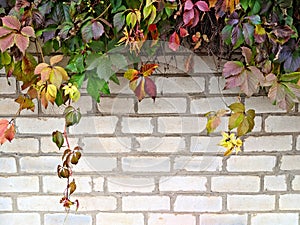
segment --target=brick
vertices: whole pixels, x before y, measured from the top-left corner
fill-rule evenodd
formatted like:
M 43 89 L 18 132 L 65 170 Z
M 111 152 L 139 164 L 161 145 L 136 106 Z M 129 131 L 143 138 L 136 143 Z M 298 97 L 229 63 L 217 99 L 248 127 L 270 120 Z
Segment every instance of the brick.
M 290 135 L 285 135 L 281 136 L 270 136 L 250 137 L 246 138 L 244 142 L 244 150 L 245 152 L 256 151 L 270 152 L 271 151 L 288 151 L 292 150 L 292 136 Z
M 43 192 L 46 193 L 62 193 L 64 190 L 66 184 L 66 180 L 65 179 L 61 179 L 56 176 L 44 176 L 42 177 L 43 187 Z M 79 177 L 77 176 L 74 178 L 77 186 L 76 189 L 76 193 L 88 193 L 92 191 L 92 182 L 90 177 Z
M 294 213 L 257 213 L 259 214 L 255 214 L 251 215 L 251 225 L 288 225 L 298 225 L 298 214 Z
M 154 191 L 155 187 L 154 179 L 152 178 L 129 177 L 128 177 L 111 177 L 107 178 L 107 187 L 109 192 L 150 192 Z
M 286 155 L 282 156 L 280 169 L 283 170 L 300 170 L 300 155 Z
M 214 76 L 209 79 L 209 93 L 214 94 L 239 94 L 241 93 L 240 88 L 233 88 L 226 90 L 224 90 L 225 84 L 225 79 L 222 77 L 221 77 Z
M 164 77 L 158 77 L 155 79 L 155 83 L 157 87 L 157 91 L 158 93 L 167 94 L 176 94 L 178 93 L 182 94 L 197 93 L 204 92 L 205 88 L 205 81 L 204 77 L 189 76 L 187 77 L 172 77 L 172 79 Z
M 296 150 L 300 150 L 300 136 L 298 136 L 296 146 Z
M 210 172 L 217 171 L 221 171 L 222 169 L 222 157 L 208 156 L 195 156 L 191 157 L 185 156 L 181 156 L 183 157 L 179 157 L 175 158 L 174 169 L 177 170 L 196 171 L 212 171 Z
M 96 214 L 96 224 L 99 225 L 143 225 L 144 223 L 144 217 L 142 213 L 101 213 L 103 212 Z
M 269 113 L 280 112 L 284 112 L 286 111 L 280 108 L 276 105 L 273 105 L 268 97 L 264 96 L 262 97 L 256 97 L 246 98 L 245 101 L 245 105 L 247 109 L 255 109 L 255 112 L 258 113 Z
M 271 132 L 269 133 L 278 132 L 287 132 L 291 133 L 296 132 L 300 132 L 300 122 L 299 117 L 295 116 L 269 116 L 265 121 L 265 126 L 266 132 Z
M 87 156 L 86 156 L 82 158 L 76 166 L 75 170 L 79 172 L 100 172 L 111 171 L 116 168 L 117 164 L 117 162 L 116 158 L 105 157 Z
M 254 120 L 254 122 L 255 124 L 253 129 L 252 132 L 261 132 L 262 128 L 262 117 L 258 116 L 256 116 Z
M 124 171 L 139 172 L 166 172 L 170 171 L 170 159 L 167 157 L 146 157 L 148 156 L 142 157 L 143 156 L 139 157 L 126 157 L 122 158 L 122 168 Z
M 82 196 L 78 197 L 78 199 L 80 204 L 78 210 L 81 211 L 108 211 L 115 210 L 117 207 L 117 201 L 115 197 L 109 196 L 104 196 L 86 197 L 80 197 Z
M 28 196 L 26 197 L 18 197 L 17 200 L 17 206 L 20 211 L 58 211 L 60 210 L 62 206 L 59 202 L 59 200 L 61 196 Z
M 45 117 L 35 118 L 24 118 L 18 117 L 16 120 L 17 129 L 20 134 L 52 134 L 53 131 L 58 130 L 64 130 L 64 124 L 65 122 L 63 118 L 49 118 Z
M 47 225 L 61 224 L 72 225 L 92 225 L 92 217 L 89 215 L 78 214 L 74 214 L 68 213 L 68 215 L 61 213 L 57 213 L 55 214 L 45 214 L 44 217 L 44 224 Z
M 125 211 L 152 211 L 169 210 L 170 208 L 170 198 L 167 196 L 125 196 L 123 197 L 122 198 L 122 210 Z M 145 204 L 140 204 L 142 203 L 147 203 Z
M 187 196 L 179 195 L 178 197 L 177 195 L 174 205 L 174 211 L 179 212 L 218 212 L 222 210 L 222 198 L 217 196 Z
M 292 189 L 295 190 L 300 190 L 300 175 L 296 175 L 292 181 Z
M 236 157 L 232 157 L 227 160 L 227 170 L 231 172 L 237 171 L 242 172 L 264 171 L 272 171 L 275 166 L 276 162 L 276 157 L 274 156 L 234 156 Z
M 0 158 L 0 173 L 16 173 L 17 171 L 16 162 L 14 158 L 12 157 L 4 157 Z
M 97 116 L 99 117 L 94 116 L 90 116 L 88 117 L 82 117 L 81 120 L 78 125 L 70 127 L 70 130 L 69 130 L 71 134 L 112 134 L 115 132 L 117 121 L 118 123 L 118 118 L 114 116 Z
M 275 208 L 275 196 L 271 195 L 228 195 L 227 198 L 227 207 L 229 211 L 265 211 L 274 210 Z
M 282 191 L 287 190 L 286 178 L 285 175 L 279 175 L 277 176 L 265 176 L 264 181 L 264 190 L 267 191 Z
M 204 215 L 200 215 L 200 225 L 238 225 L 247 225 L 247 215 L 245 214 L 202 214 Z
M 207 120 L 206 118 L 194 117 L 159 117 L 158 120 L 158 132 L 163 133 L 173 133 L 177 134 L 188 133 L 200 133 L 206 129 L 206 124 Z
M 195 54 L 193 56 L 193 67 L 194 73 L 212 73 L 216 72 L 215 67 L 215 65 L 211 62 L 215 61 L 212 59 L 212 56 L 199 56 Z M 186 61 L 182 61 L 180 62 L 184 62 Z
M 190 151 L 193 152 L 219 153 L 224 151 L 224 149 L 223 147 L 218 145 L 219 141 L 220 143 L 221 138 L 220 136 L 216 137 L 202 136 L 192 136 L 191 138 L 191 142 Z
M 83 147 L 85 153 L 115 153 L 130 152 L 131 150 L 131 138 L 125 137 L 87 137 L 82 139 Z
M 191 176 L 170 176 L 168 177 L 161 177 L 159 181 L 159 190 L 162 191 L 206 191 L 207 180 L 205 177 Z
M 163 213 L 165 214 L 159 213 L 150 213 L 149 216 L 148 221 L 148 225 L 196 225 L 196 220 L 195 216 L 187 214 L 179 214 L 181 215 L 175 214 L 171 214 Z
M 104 188 L 104 178 L 102 177 L 96 177 L 98 178 L 93 178 L 93 190 L 97 192 L 103 192 Z
M 39 181 L 38 177 L 34 176 L 19 176 L 17 177 L 0 177 L 0 181 L 1 185 L 0 188 L 0 192 L 38 192 L 39 190 Z
M 12 203 L 12 199 L 9 197 L 0 197 L 0 211 L 12 211 L 13 209 Z M 2 183 L 1 184 L 2 186 Z
M 102 113 L 108 113 L 113 115 L 118 114 L 123 114 L 121 115 L 128 114 L 134 114 L 134 99 L 132 98 L 128 98 L 114 97 L 116 98 L 108 97 L 102 97 L 99 104 L 97 104 L 97 109 Z
M 1 215 L 0 213 L 0 218 L 1 224 L 6 225 L 6 224 L 13 225 L 17 225 L 24 224 L 24 221 L 26 221 L 26 224 L 35 225 L 41 225 L 40 216 L 38 213 L 2 213 Z
M 37 139 L 33 138 L 15 138 L 10 144 L 2 145 L 1 147 L 1 151 L 7 153 L 16 153 L 21 152 L 22 154 L 31 153 L 38 153 L 39 149 L 39 143 Z
M 300 194 L 283 194 L 285 195 L 280 195 L 279 200 L 279 209 L 282 210 L 295 210 L 299 211 L 300 209 L 300 203 L 299 205 L 300 199 Z
M 50 172 L 52 173 L 56 171 L 58 165 L 61 164 L 61 157 L 57 156 L 58 157 L 50 156 L 31 157 L 25 156 L 27 157 L 22 157 L 20 160 L 20 167 L 21 171 L 26 172 L 30 172 L 41 173 Z
M 10 84 L 10 85 L 8 84 L 7 79 L 6 77 L 0 77 L 0 94 L 15 94 L 16 92 L 16 80 L 13 78 L 8 78 L 8 80 Z
M 48 136 L 49 137 L 41 137 L 40 139 L 41 145 L 40 143 L 40 148 L 41 152 L 46 153 L 60 153 L 61 155 L 62 149 L 60 150 L 52 140 L 52 136 Z M 68 137 L 69 145 L 70 143 L 71 148 L 75 148 L 73 147 L 78 146 L 78 138 L 72 138 Z M 64 144 L 65 145 L 66 145 L 65 141 Z M 48 134 L 50 135 L 50 133 Z
M 237 100 L 236 98 L 228 97 L 209 97 L 205 98 L 201 98 L 193 99 L 191 101 L 190 110 L 192 114 L 204 114 L 210 111 L 216 111 L 222 109 L 227 109 L 226 105 L 225 105 L 224 101 L 229 105 L 232 103 L 236 102 Z
M 123 116 L 121 125 L 122 127 L 122 132 L 125 133 L 138 133 L 151 134 L 153 131 L 154 126 L 153 125 L 151 122 L 152 118 L 148 117 L 139 118 L 133 117 L 124 117 Z
M 156 137 L 150 136 L 152 137 L 137 137 L 136 140 L 137 145 L 136 149 L 137 151 L 146 152 L 153 152 L 157 153 L 164 152 L 179 152 L 185 150 L 185 142 L 184 138 L 180 137 Z
M 258 192 L 260 189 L 260 178 L 257 176 L 220 176 L 218 177 L 212 177 L 211 180 L 211 190 L 214 192 Z
M 173 98 L 159 97 L 157 98 L 156 99 L 154 103 L 153 100 L 149 98 L 147 98 L 140 102 L 138 106 L 138 113 L 143 114 L 149 113 L 148 114 L 171 113 L 175 114 L 186 113 L 187 107 L 187 100 L 184 98 Z
M 0 115 L 13 115 L 17 112 L 19 108 L 19 104 L 14 102 L 15 99 L 13 98 L 1 98 L 0 111 Z
M 126 95 L 130 94 L 133 95 L 133 93 L 131 89 L 129 87 L 129 80 L 125 78 L 122 76 L 123 77 L 118 77 L 120 85 L 119 83 L 119 85 L 114 83 L 115 82 L 111 82 L 109 85 L 110 91 L 112 94 L 117 94 L 121 96 L 122 95 Z

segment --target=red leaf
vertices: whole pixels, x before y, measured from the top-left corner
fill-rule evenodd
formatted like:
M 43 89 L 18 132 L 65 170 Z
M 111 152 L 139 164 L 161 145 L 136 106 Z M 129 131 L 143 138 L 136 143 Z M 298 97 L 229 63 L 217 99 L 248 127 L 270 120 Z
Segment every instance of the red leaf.
M 92 24 L 92 27 L 93 37 L 96 41 L 97 40 L 101 37 L 104 32 L 104 28 L 102 24 L 100 22 L 96 21 L 95 20 Z
M 20 34 L 16 34 L 15 37 L 15 43 L 16 45 L 23 54 L 25 54 L 25 50 L 28 48 L 29 44 L 29 37 L 24 36 Z
M 170 46 L 168 47 L 174 51 L 178 51 L 176 50 L 178 49 L 180 44 L 180 40 L 178 34 L 176 32 L 176 31 L 170 36 L 168 45 Z
M 192 1 L 191 0 L 187 0 L 185 3 L 184 7 L 184 11 L 190 10 L 193 9 L 194 5 Z
M 0 27 L 0 38 L 6 36 L 7 34 L 12 33 L 12 30 L 4 28 L 5 27 Z
M 151 32 L 155 31 L 156 29 L 157 31 L 157 27 L 156 24 L 150 24 L 148 30 Z
M 14 124 L 10 124 L 12 125 L 5 131 L 5 138 L 10 142 L 14 139 L 15 133 L 15 129 Z
M 241 73 L 244 68 L 244 67 L 243 63 L 242 63 L 238 61 L 228 61 L 230 62 L 226 62 L 223 69 L 223 76 L 226 78 L 232 75 L 236 75 Z
M 187 30 L 184 28 L 180 27 L 179 33 L 180 35 L 180 37 L 185 37 L 189 35 Z
M 11 142 L 12 139 L 14 138 L 15 132 L 14 124 L 13 123 L 9 123 L 9 121 L 5 119 L 1 119 L 0 122 L 0 143 L 1 145 L 7 140 Z
M 3 136 L 9 124 L 9 121 L 5 119 L 0 119 L 0 137 Z
M 155 102 L 155 100 L 157 93 L 156 86 L 154 82 L 148 77 L 145 77 L 145 91 Z
M 2 18 L 2 20 L 3 26 L 7 27 L 11 29 L 14 29 L 19 31 L 21 27 L 21 25 L 18 19 L 14 16 L 6 16 Z
M 206 2 L 204 1 L 199 1 L 194 4 L 198 7 L 199 10 L 204 12 L 209 11 L 209 8 Z
M 144 77 L 150 76 L 158 66 L 158 64 L 146 64 L 142 66 L 141 65 L 140 73 L 143 74 Z
M 185 25 L 189 25 L 189 24 L 192 20 L 193 19 L 195 18 L 194 11 L 194 9 L 190 9 L 192 10 L 186 10 L 183 15 L 184 26 Z
M 9 34 L 6 36 L 1 38 L 0 41 L 0 48 L 3 53 L 5 51 L 14 45 L 14 36 L 16 36 L 12 33 L 10 34 Z
M 195 27 L 198 23 L 200 18 L 199 11 L 198 10 L 194 10 L 194 15 L 193 22 L 191 26 L 191 28 Z
M 141 76 L 137 79 L 133 79 L 135 80 L 130 81 L 129 87 L 133 90 L 139 101 L 141 101 L 145 96 L 145 88 L 144 90 L 145 82 L 145 78 L 142 76 Z
M 31 26 L 27 26 L 22 28 L 21 32 L 24 36 L 31 37 L 35 37 L 35 33 L 33 28 Z

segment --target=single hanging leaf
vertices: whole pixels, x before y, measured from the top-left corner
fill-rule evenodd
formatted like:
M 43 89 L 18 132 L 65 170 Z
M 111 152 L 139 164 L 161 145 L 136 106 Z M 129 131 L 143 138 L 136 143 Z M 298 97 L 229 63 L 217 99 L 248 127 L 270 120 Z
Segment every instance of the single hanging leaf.
M 59 149 L 63 146 L 64 142 L 64 138 L 62 133 L 58 131 L 56 131 L 52 133 L 52 141 L 56 144 Z
M 194 4 L 198 7 L 199 10 L 204 12 L 209 11 L 209 8 L 206 2 L 204 1 L 200 1 L 202 0 L 198 1 Z
M 69 184 L 69 188 L 70 190 L 69 195 L 73 194 L 76 189 L 76 185 L 75 180 L 74 178 L 73 181 Z
M 180 40 L 178 34 L 177 35 L 176 31 L 170 36 L 169 41 L 169 43 L 168 44 L 170 49 L 174 51 L 178 51 L 176 50 L 178 49 L 180 44 Z

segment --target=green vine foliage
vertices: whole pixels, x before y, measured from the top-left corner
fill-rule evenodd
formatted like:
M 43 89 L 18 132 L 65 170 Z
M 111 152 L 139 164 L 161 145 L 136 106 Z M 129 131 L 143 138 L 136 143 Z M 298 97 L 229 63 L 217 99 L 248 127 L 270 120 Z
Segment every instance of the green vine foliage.
M 29 0 L 9 0 L 0 2 L 0 68 L 5 68 L 7 77 L 14 76 L 22 85 L 23 94 L 17 97 L 16 101 L 20 106 L 16 116 L 23 110 L 35 110 L 34 99 L 38 99 L 46 109 L 49 104 L 67 105 L 65 112 L 65 128 L 77 124 L 81 117 L 80 110 L 69 105 L 80 98 L 80 88 L 85 80 L 87 84 L 87 93 L 99 103 L 101 95 L 110 93 L 109 86 L 110 82 L 119 83 L 116 72 L 126 69 L 125 76 L 129 81 L 129 85 L 140 101 L 147 95 L 155 100 L 156 94 L 156 87 L 150 76 L 158 65 L 154 64 L 147 64 L 137 68 L 140 52 L 151 49 L 154 53 L 160 41 L 166 41 L 171 51 L 177 51 L 180 45 L 190 49 L 196 53 L 206 53 L 227 61 L 221 72 L 226 81 L 225 89 L 240 87 L 241 95 L 252 96 L 259 92 L 267 94 L 273 104 L 290 111 L 300 99 L 300 50 L 299 46 L 300 18 L 300 2 L 296 0 L 117 0 L 86 0 L 64 1 Z M 206 115 L 208 119 L 207 128 L 208 133 L 214 131 L 221 121 L 219 118 L 230 113 L 228 131 L 223 133 L 223 139 L 220 144 L 226 148 L 225 156 L 239 151 L 242 144 L 241 137 L 252 130 L 254 126 L 255 110 L 247 109 L 240 101 L 216 112 L 210 112 Z M 76 189 L 75 180 L 71 180 L 73 165 L 77 164 L 81 156 L 81 148 L 77 146 L 73 148 L 69 145 L 66 129 L 62 131 L 53 131 L 53 140 L 59 148 L 65 147 L 62 164 L 57 167 L 58 177 L 67 179 L 67 187 L 61 202 L 68 210 L 71 205 L 79 205 L 78 201 L 71 201 L 70 196 Z M 0 143 L 13 140 L 15 133 L 14 118 L 10 121 L 0 119 Z M 35 46 L 37 55 L 28 52 L 29 46 Z M 60 65 L 63 60 L 67 61 L 65 66 Z M 120 47 L 121 51 L 115 51 L 116 47 Z M 38 62 L 34 56 L 39 56 Z

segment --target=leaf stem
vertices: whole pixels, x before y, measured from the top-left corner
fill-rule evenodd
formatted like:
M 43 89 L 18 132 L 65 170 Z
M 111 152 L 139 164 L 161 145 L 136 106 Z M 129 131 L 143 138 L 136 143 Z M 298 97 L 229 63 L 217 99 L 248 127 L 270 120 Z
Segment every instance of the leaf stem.
M 107 12 L 111 5 L 111 2 L 104 11 L 98 16 L 93 20 L 96 20 L 100 18 Z

